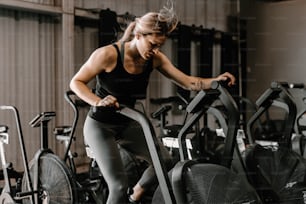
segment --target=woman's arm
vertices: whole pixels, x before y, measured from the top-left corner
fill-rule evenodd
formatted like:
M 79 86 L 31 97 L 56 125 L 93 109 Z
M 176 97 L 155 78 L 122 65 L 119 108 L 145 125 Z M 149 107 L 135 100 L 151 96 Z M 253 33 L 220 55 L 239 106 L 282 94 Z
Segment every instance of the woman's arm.
M 71 90 L 75 92 L 76 95 L 89 104 L 93 106 L 97 106 L 102 99 L 93 93 L 92 93 L 91 89 L 87 86 L 88 81 L 89 82 L 98 74 L 109 69 L 111 69 L 115 66 L 116 60 L 116 54 L 115 49 L 111 46 L 107 46 L 98 49 L 93 52 L 89 58 L 81 67 L 77 73 L 75 74 L 70 82 L 70 86 Z
M 235 84 L 235 77 L 231 74 L 227 72 L 224 73 L 216 77 L 212 78 L 204 78 L 193 76 L 191 76 L 187 75 L 175 67 L 167 57 L 161 52 L 160 52 L 156 55 L 155 60 L 155 65 L 154 65 L 162 74 L 171 79 L 178 85 L 185 89 L 189 90 L 198 91 L 203 89 L 207 89 L 211 88 L 211 83 L 216 80 L 218 81 L 222 81 L 229 80 L 229 81 L 228 85 L 231 86 Z

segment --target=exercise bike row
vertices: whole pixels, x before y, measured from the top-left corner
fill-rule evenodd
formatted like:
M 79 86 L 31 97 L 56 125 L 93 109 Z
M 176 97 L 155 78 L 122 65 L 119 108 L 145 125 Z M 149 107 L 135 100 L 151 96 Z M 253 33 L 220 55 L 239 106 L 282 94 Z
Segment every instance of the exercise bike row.
M 146 115 L 134 109 L 127 107 L 121 107 L 118 112 L 139 122 L 143 129 L 157 175 L 159 186 L 153 192 L 148 202 L 153 203 L 193 203 L 197 204 L 206 203 L 304 203 L 306 184 L 304 177 L 306 172 L 306 162 L 303 157 L 292 150 L 285 142 L 291 143 L 287 137 L 291 138 L 292 130 L 296 117 L 296 111 L 290 111 L 287 122 L 289 128 L 282 140 L 276 141 L 280 146 L 262 146 L 258 144 L 247 134 L 245 151 L 239 151 L 237 143 L 237 133 L 241 131 L 239 122 L 240 114 L 236 102 L 226 89 L 218 82 L 214 82 L 211 90 L 201 91 L 187 104 L 186 109 L 187 116 L 177 135 L 179 160 L 171 172 L 166 172 L 155 145 L 157 138 L 153 127 Z M 75 116 L 71 127 L 57 128 L 58 138 L 65 141 L 66 147 L 65 158 L 61 159 L 50 150 L 44 142 L 32 161 L 28 164 L 17 108 L 10 106 L 0 106 L 1 109 L 8 109 L 13 111 L 15 115 L 24 166 L 24 172 L 21 180 L 16 187 L 11 186 L 8 172 L 12 170 L 5 160 L 4 149 L 5 140 L 8 136 L 7 127 L 1 125 L 1 156 L 3 172 L 5 183 L 0 197 L 2 203 L 105 203 L 107 195 L 107 187 L 93 160 L 91 167 L 87 175 L 77 175 L 73 161 L 73 155 L 70 151 L 70 146 L 73 141 L 76 124 L 78 120 L 78 111 L 77 104 L 72 99 L 73 92 L 69 91 L 65 94 L 65 98 L 73 108 Z M 207 161 L 191 159 L 188 153 L 188 144 L 186 138 L 190 131 L 200 119 L 207 113 L 213 113 L 218 119 L 225 137 L 218 162 L 211 163 Z M 272 105 L 274 100 L 280 99 L 288 105 L 288 109 L 296 107 L 285 83 L 274 82 L 257 103 L 257 109 L 248 123 L 247 133 L 254 122 L 261 115 Z M 49 120 L 53 117 L 49 111 L 46 115 L 41 115 L 33 121 L 33 125 L 41 127 L 43 133 Z M 125 166 L 134 166 L 127 171 L 140 171 L 142 163 L 136 160 L 122 149 L 122 156 L 130 157 L 130 162 Z M 222 103 L 224 110 L 217 109 L 211 105 L 217 100 Z M 46 134 L 42 134 L 42 141 L 46 139 Z

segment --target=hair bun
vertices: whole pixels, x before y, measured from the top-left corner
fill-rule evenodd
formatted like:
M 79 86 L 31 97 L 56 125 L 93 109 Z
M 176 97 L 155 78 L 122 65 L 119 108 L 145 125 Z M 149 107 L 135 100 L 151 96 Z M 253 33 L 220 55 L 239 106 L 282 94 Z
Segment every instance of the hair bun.
M 169 0 L 168 0 L 165 6 L 159 11 L 158 16 L 158 21 L 160 21 L 160 23 L 166 23 L 167 32 L 169 33 L 173 31 L 175 28 L 178 22 L 178 19 L 176 14 L 174 10 L 174 5 L 173 1 Z

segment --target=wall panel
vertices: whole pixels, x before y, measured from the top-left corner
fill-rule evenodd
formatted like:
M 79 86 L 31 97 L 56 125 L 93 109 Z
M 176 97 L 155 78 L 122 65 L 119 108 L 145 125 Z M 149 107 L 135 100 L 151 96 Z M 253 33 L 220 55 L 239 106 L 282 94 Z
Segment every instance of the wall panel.
M 8 10 L 0 9 L 0 24 L 2 27 L 0 34 L 0 42 L 2 46 L 0 46 L 0 68 L 1 72 L 0 77 L 1 84 L 0 93 L 0 105 L 12 105 L 16 106 L 17 94 L 12 90 L 16 91 L 16 80 L 17 76 L 15 73 L 15 62 L 16 64 L 15 55 L 16 50 L 15 41 L 15 33 L 16 33 L 14 24 L 15 20 L 15 12 Z M 14 119 L 11 112 L 7 111 L 1 111 L 0 120 L 1 124 L 8 125 L 10 129 L 9 128 L 10 138 L 10 148 L 18 150 L 11 154 L 8 155 L 8 160 L 12 160 L 17 161 L 18 155 L 20 155 L 17 147 L 18 143 L 16 139 L 16 132 L 13 125 L 14 123 Z
M 232 6 L 233 1 L 229 0 L 188 0 L 190 1 L 182 0 L 175 0 L 174 3 L 176 11 L 180 21 L 184 24 L 190 25 L 194 24 L 198 26 L 202 25 L 203 27 L 208 28 L 214 28 L 218 30 L 227 31 L 227 16 L 237 13 L 236 8 Z M 158 11 L 165 5 L 167 1 L 165 0 L 146 1 L 140 0 L 125 0 L 123 4 L 121 0 L 106 0 L 101 2 L 92 0 L 91 1 L 81 0 L 75 0 L 77 5 L 82 7 L 91 9 L 95 8 L 100 9 L 104 9 L 108 8 L 115 11 L 119 14 L 123 14 L 128 12 L 137 16 L 142 15 L 149 11 Z
M 26 2 L 36 3 L 50 5 L 55 5 L 55 1 L 54 3 L 55 0 L 22 0 Z
M 39 130 L 28 128 L 27 124 L 29 123 L 34 116 L 40 112 L 40 94 L 39 90 L 40 86 L 40 71 L 39 62 L 40 58 L 39 53 L 39 32 L 38 17 L 36 14 L 19 12 L 17 14 L 17 19 L 15 23 L 16 29 L 16 49 L 15 58 L 16 62 L 15 73 L 17 75 L 16 84 L 17 85 L 16 90 L 12 90 L 13 93 L 16 93 L 18 98 L 16 106 L 21 111 L 20 113 L 23 118 L 23 123 L 26 145 L 29 147 L 30 155 L 37 149 L 39 148 L 40 141 L 39 134 Z
M 248 50 L 246 50 L 248 62 L 247 63 L 247 80 L 248 78 L 247 96 L 255 101 L 270 85 L 271 81 L 286 81 L 296 83 L 305 83 L 305 77 L 306 71 L 305 67 L 306 61 L 306 51 L 305 53 L 306 43 L 305 37 L 306 35 L 306 18 L 305 16 L 306 2 L 302 0 L 298 0 L 296 1 L 268 2 L 258 2 L 248 1 L 242 2 L 244 10 L 243 17 L 247 22 L 247 40 Z M 262 77 L 263 74 L 270 77 Z
M 0 22 L 4 29 L 1 28 L 0 41 L 2 48 L 0 52 L 0 59 L 1 63 L 0 68 L 1 73 L 0 77 L 1 83 L 0 96 L 0 104 L 13 105 L 19 110 L 27 150 L 29 158 L 33 156 L 35 151 L 39 148 L 40 142 L 40 131 L 29 126 L 29 122 L 38 114 L 43 111 L 55 111 L 54 86 L 55 60 L 54 53 L 54 22 L 52 17 L 43 16 L 31 13 L 8 10 L 0 8 Z M 19 150 L 19 145 L 16 134 L 15 123 L 11 114 L 0 112 L 0 124 L 6 124 L 10 127 L 11 143 L 8 149 L 13 150 L 13 154 L 8 154 L 8 160 L 14 163 L 18 163 L 17 168 L 21 168 L 20 163 L 21 156 Z M 54 127 L 54 123 L 50 123 L 50 129 Z

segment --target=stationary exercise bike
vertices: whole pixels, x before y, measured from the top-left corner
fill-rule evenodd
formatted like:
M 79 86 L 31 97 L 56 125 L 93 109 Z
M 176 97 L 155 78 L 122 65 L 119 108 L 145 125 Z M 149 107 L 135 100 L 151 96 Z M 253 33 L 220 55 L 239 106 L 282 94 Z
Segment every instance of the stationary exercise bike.
M 76 184 L 73 179 L 72 174 L 60 157 L 54 154 L 52 150 L 49 148 L 48 141 L 48 124 L 50 120 L 56 116 L 55 112 L 42 112 L 32 119 L 29 124 L 31 127 L 40 129 L 41 143 L 40 148 L 35 154 L 33 159 L 29 162 L 30 174 L 32 175 L 33 183 L 33 187 L 34 191 L 38 191 L 38 197 L 37 202 L 48 203 L 55 203 L 57 202 L 71 204 L 69 203 L 74 203 L 77 201 L 79 194 L 77 191 Z M 28 182 L 24 179 L 22 183 L 22 189 L 23 191 L 28 189 Z M 29 200 L 24 199 L 22 203 L 27 204 Z
M 294 131 L 292 135 L 292 149 L 299 154 L 303 155 L 304 158 L 306 158 L 306 136 L 305 132 L 306 128 L 305 120 L 306 106 L 306 92 L 305 85 L 302 83 L 286 83 L 285 87 L 292 96 L 297 108 L 297 113 L 293 129 L 294 129 Z
M 73 91 L 70 90 L 65 92 L 64 98 L 69 104 L 73 110 L 74 116 L 72 124 L 67 126 L 59 126 L 54 129 L 54 133 L 58 141 L 62 142 L 65 146 L 65 154 L 63 160 L 72 173 L 74 179 L 77 185 L 77 188 L 80 193 L 81 197 L 79 197 L 79 203 L 86 203 L 90 202 L 99 203 L 106 203 L 107 198 L 108 194 L 108 188 L 106 183 L 99 169 L 95 160 L 95 155 L 91 151 L 89 147 L 85 143 L 87 156 L 91 159 L 88 166 L 88 170 L 84 172 L 77 172 L 76 168 L 75 161 L 76 154 L 72 152 L 71 148 L 72 142 L 76 139 L 75 132 L 79 118 L 79 109 L 83 107 L 89 107 L 86 103 L 77 97 Z M 128 184 L 131 188 L 134 186 L 147 166 L 146 162 L 135 158 L 132 154 L 119 145 L 118 144 L 119 151 L 122 159 L 123 165 L 126 171 L 128 178 Z
M 291 93 L 288 90 L 288 83 L 282 82 L 272 82 L 270 86 L 256 101 L 257 110 L 252 116 L 247 123 L 247 136 L 249 144 L 244 154 L 244 161 L 246 172 L 250 182 L 256 190 L 264 203 L 275 203 L 298 204 L 305 203 L 306 181 L 305 183 L 306 171 L 306 161 L 301 154 L 294 152 L 291 145 L 293 132 L 297 116 L 297 107 Z M 283 130 L 280 135 L 267 145 L 264 145 L 258 142 L 258 139 L 262 139 L 260 136 L 252 134 L 255 122 L 259 120 L 262 115 L 271 108 L 276 100 L 279 100 L 287 113 L 286 117 L 285 117 Z
M 118 112 L 125 116 L 135 120 L 142 126 L 159 183 L 159 187 L 156 191 L 153 198 L 152 203 L 162 203 L 171 204 L 176 203 L 180 204 L 193 203 L 199 204 L 210 203 L 262 203 L 254 189 L 248 183 L 248 182 L 230 170 L 231 163 L 235 146 L 235 138 L 239 120 L 237 108 L 233 100 L 225 89 L 218 82 L 214 82 L 210 91 L 200 91 L 196 97 L 190 102 L 186 109 L 192 116 L 186 122 L 179 133 L 180 153 L 181 161 L 177 163 L 169 175 L 161 159 L 160 153 L 156 145 L 157 141 L 154 130 L 150 121 L 145 115 L 138 111 L 127 107 L 122 107 Z M 186 133 L 206 111 L 215 99 L 220 99 L 229 111 L 229 122 L 221 165 L 200 163 L 188 159 L 185 140 Z
M 11 163 L 7 163 L 6 160 L 4 144 L 9 144 L 8 126 L 4 125 L 1 126 L 1 158 L 2 168 L 4 179 L 4 186 L 1 193 L 0 199 L 0 203 L 4 203 L 11 204 L 20 203 L 22 199 L 28 196 L 31 200 L 31 203 L 34 204 L 35 198 L 38 194 L 34 192 L 30 174 L 29 173 L 29 168 L 27 160 L 27 155 L 25 149 L 24 140 L 22 134 L 20 121 L 18 109 L 13 106 L 8 106 L 2 105 L 0 108 L 2 110 L 8 110 L 12 111 L 15 117 L 16 125 L 17 125 L 18 137 L 21 151 L 22 155 L 22 159 L 24 167 L 24 172 L 25 178 L 29 181 L 28 184 L 29 190 L 26 192 L 20 192 L 21 179 L 23 174 L 19 176 L 19 180 L 16 182 L 16 186 L 13 186 L 11 182 L 11 178 L 9 175 L 9 169 L 12 169 L 13 167 Z
M 4 153 L 1 154 L 5 175 L 5 186 L 2 191 L 0 198 L 1 203 L 8 204 L 22 203 L 31 204 L 50 203 L 59 202 L 65 204 L 74 204 L 75 202 L 76 194 L 73 182 L 70 176 L 69 171 L 60 159 L 44 146 L 46 144 L 45 139 L 47 138 L 45 133 L 46 127 L 46 123 L 54 116 L 54 112 L 46 112 L 39 115 L 39 117 L 35 117 L 33 121 L 33 125 L 41 126 L 42 134 L 42 148 L 37 151 L 33 160 L 28 165 L 28 162 L 20 120 L 18 110 L 13 106 L 0 106 L 0 110 L 9 110 L 13 111 L 15 118 L 22 157 L 24 168 L 24 172 L 21 184 L 19 182 L 20 188 L 19 186 L 13 190 L 6 172 L 7 168 L 5 160 Z M 8 136 L 6 133 L 7 129 L 1 135 Z

